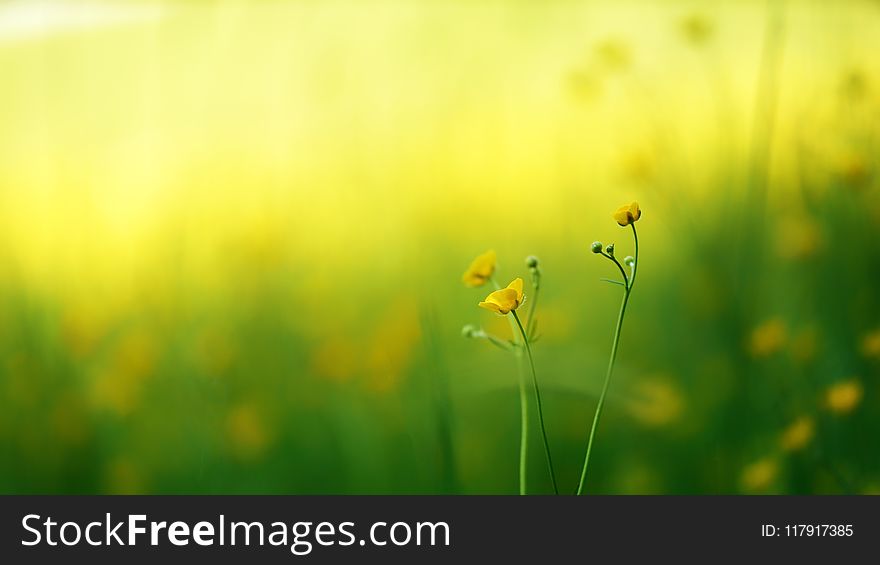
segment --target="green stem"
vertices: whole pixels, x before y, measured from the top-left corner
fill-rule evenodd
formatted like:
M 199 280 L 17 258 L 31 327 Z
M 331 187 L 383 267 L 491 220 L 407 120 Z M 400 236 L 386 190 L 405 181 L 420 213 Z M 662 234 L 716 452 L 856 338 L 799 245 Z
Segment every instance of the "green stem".
M 542 403 L 536 373 L 534 362 L 528 338 L 524 328 L 515 310 L 511 311 L 523 338 L 530 365 L 536 401 L 537 410 L 542 434 L 544 448 L 551 480 L 555 494 L 559 493 L 554 470 L 543 414 Z
M 526 377 L 521 352 L 517 351 L 517 357 L 519 380 L 519 385 L 521 416 L 521 431 L 519 461 L 519 491 L 520 495 L 525 495 L 527 491 L 526 483 L 527 471 L 527 448 L 528 426 L 528 400 L 526 386 Z
M 519 463 L 519 487 L 520 495 L 526 495 L 527 475 L 528 425 L 528 398 L 526 389 L 525 372 L 522 363 L 522 357 L 520 349 L 516 347 L 515 354 L 517 357 L 519 380 L 519 388 L 521 419 L 521 429 Z M 488 279 L 497 291 L 501 288 L 493 276 Z M 513 341 L 517 342 L 516 328 L 513 322 L 510 323 L 513 331 Z
M 535 337 L 535 328 L 536 322 L 535 315 L 536 307 L 538 300 L 540 285 L 536 280 L 533 284 L 533 292 L 531 298 L 527 323 L 528 331 L 527 333 L 530 340 Z
M 635 279 L 639 263 L 638 237 L 634 224 L 631 223 L 635 245 L 635 262 L 629 284 L 625 286 L 625 290 L 620 309 L 615 330 L 610 358 L 605 378 L 592 423 L 589 435 L 587 447 L 577 492 L 578 496 L 583 493 L 587 471 L 596 431 L 603 407 L 615 365 L 622 328 L 628 302 Z

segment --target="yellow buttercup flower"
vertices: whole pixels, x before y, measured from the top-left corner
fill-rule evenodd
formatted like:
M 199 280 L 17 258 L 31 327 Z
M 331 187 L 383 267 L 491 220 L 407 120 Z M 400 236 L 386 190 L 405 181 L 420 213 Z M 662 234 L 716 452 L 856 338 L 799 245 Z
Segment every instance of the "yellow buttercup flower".
M 827 407 L 832 411 L 839 414 L 845 414 L 854 410 L 862 400 L 863 394 L 863 388 L 860 382 L 855 379 L 851 379 L 833 384 L 826 390 L 825 397 Z
M 634 201 L 631 204 L 619 207 L 612 215 L 612 216 L 620 226 L 625 227 L 632 224 L 640 218 L 641 212 L 638 203 Z
M 494 273 L 496 265 L 496 254 L 494 250 L 489 250 L 474 259 L 471 264 L 462 276 L 462 280 L 465 285 L 471 287 L 475 287 L 482 286 L 491 278 Z
M 802 416 L 797 419 L 785 429 L 780 438 L 780 444 L 783 450 L 793 452 L 801 449 L 808 445 L 815 434 L 815 423 L 813 419 L 807 416 Z
M 485 300 L 479 303 L 479 306 L 486 309 L 497 313 L 501 315 L 505 315 L 518 308 L 524 302 L 523 287 L 523 279 L 517 278 L 505 288 L 493 292 L 488 295 Z

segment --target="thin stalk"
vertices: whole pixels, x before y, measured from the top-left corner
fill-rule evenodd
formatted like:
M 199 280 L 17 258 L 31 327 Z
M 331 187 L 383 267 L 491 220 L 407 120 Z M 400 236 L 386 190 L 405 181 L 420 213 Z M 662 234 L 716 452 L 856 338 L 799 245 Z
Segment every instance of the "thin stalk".
M 519 378 L 520 407 L 521 411 L 521 435 L 519 459 L 519 491 L 520 495 L 525 495 L 527 491 L 527 457 L 528 417 L 528 400 L 526 386 L 526 377 L 521 352 L 517 350 L 517 358 Z
M 537 321 L 535 315 L 538 299 L 540 287 L 540 273 L 536 271 L 533 276 L 532 283 L 533 290 L 532 295 L 530 298 L 529 312 L 526 325 L 528 330 L 527 334 L 530 340 L 535 338 L 536 326 Z
M 542 402 L 539 389 L 534 362 L 528 338 L 524 328 L 515 310 L 512 310 L 513 317 L 519 329 L 523 339 L 530 365 L 540 426 L 542 434 L 544 448 L 554 492 L 555 494 L 559 494 L 555 473 L 554 469 L 543 415 Z
M 519 461 L 519 491 L 520 495 L 525 495 L 527 491 L 527 463 L 528 441 L 528 399 L 526 387 L 526 378 L 522 360 L 521 350 L 516 347 L 514 351 L 517 358 L 519 380 L 519 389 L 521 420 L 521 427 Z M 515 324 L 511 322 L 514 344 L 517 345 L 517 334 Z M 494 277 L 490 277 L 490 281 L 497 291 L 500 287 Z
M 615 365 L 624 318 L 629 299 L 635 279 L 639 263 L 639 253 L 637 232 L 634 224 L 631 224 L 635 245 L 635 263 L 633 267 L 632 274 L 625 288 L 615 330 L 610 358 L 605 378 L 596 409 L 589 434 L 588 443 L 578 487 L 576 494 L 581 495 L 583 491 L 595 435 Z M 617 260 L 613 261 L 620 266 Z

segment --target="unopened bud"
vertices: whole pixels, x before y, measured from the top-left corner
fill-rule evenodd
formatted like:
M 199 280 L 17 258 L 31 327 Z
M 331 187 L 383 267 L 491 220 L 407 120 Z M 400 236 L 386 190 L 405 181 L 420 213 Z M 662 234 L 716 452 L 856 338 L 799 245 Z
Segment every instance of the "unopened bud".
M 529 255 L 526 259 L 525 261 L 526 265 L 529 269 L 535 269 L 538 267 L 539 261 L 537 257 L 533 255 Z
M 602 242 L 598 241 L 596 241 L 592 243 L 591 247 L 591 251 L 596 254 L 598 254 L 602 252 L 603 246 Z

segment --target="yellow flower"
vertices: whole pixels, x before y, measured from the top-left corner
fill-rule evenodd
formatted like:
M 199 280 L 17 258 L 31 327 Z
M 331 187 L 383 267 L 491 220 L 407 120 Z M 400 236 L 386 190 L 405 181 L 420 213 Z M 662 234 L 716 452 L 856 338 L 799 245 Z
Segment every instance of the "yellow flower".
M 640 219 L 641 212 L 638 203 L 634 201 L 630 204 L 619 207 L 612 215 L 612 216 L 620 226 L 625 227 Z
M 462 280 L 465 285 L 471 287 L 476 287 L 484 285 L 494 273 L 496 265 L 496 254 L 494 250 L 489 250 L 474 259 L 469 267 L 462 276 Z
M 825 399 L 827 405 L 830 410 L 839 414 L 844 414 L 852 411 L 861 401 L 863 394 L 863 388 L 861 384 L 858 380 L 852 379 L 851 380 L 839 382 L 829 387 L 826 391 Z
M 754 462 L 744 468 L 741 475 L 741 483 L 744 490 L 752 492 L 765 490 L 770 487 L 778 475 L 779 471 L 779 467 L 777 461 L 771 458 L 765 458 Z
M 780 444 L 783 450 L 791 452 L 799 450 L 808 445 L 815 433 L 815 423 L 813 419 L 807 416 L 802 416 L 797 419 L 785 429 L 780 438 Z
M 749 350 L 752 356 L 756 358 L 760 358 L 767 357 L 778 351 L 784 346 L 788 339 L 788 332 L 785 324 L 780 318 L 772 318 L 757 326 L 752 332 L 749 341 Z
M 479 303 L 479 306 L 486 309 L 497 313 L 501 315 L 505 315 L 512 311 L 517 309 L 523 302 L 524 298 L 523 291 L 523 279 L 517 278 L 505 288 L 490 293 L 484 301 Z
M 871 332 L 864 336 L 861 345 L 861 350 L 864 356 L 871 358 L 875 358 L 880 359 L 880 329 L 874 330 L 876 331 Z

